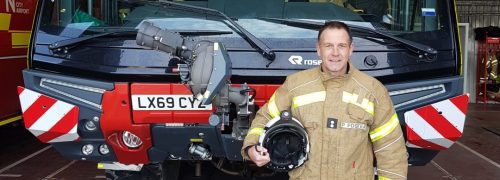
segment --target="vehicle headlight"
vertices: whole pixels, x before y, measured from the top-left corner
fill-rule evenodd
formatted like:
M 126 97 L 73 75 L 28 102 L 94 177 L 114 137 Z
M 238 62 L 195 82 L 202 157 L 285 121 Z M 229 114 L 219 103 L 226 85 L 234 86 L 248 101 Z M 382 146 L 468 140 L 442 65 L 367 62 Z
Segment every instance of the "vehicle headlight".
M 99 146 L 99 153 L 103 155 L 108 154 L 110 152 L 108 146 L 105 144 L 103 144 Z
M 91 131 L 95 130 L 97 128 L 95 123 L 93 122 L 95 121 L 90 120 L 86 120 L 85 125 L 85 129 Z
M 81 152 L 85 155 L 89 155 L 92 154 L 93 150 L 94 150 L 94 146 L 91 144 L 87 144 L 83 146 L 81 150 L 83 151 Z
M 128 131 L 124 131 L 122 134 L 122 139 L 125 145 L 130 148 L 137 148 L 142 145 L 143 142 L 142 141 L 139 137 L 132 133 Z

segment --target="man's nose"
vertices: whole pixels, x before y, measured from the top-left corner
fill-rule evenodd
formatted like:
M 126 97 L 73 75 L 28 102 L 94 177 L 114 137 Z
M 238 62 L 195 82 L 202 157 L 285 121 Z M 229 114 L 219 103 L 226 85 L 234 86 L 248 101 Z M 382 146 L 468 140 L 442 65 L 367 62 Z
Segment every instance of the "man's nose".
M 339 50 L 337 46 L 333 46 L 335 47 L 332 47 L 332 55 L 334 56 L 338 56 L 339 54 Z

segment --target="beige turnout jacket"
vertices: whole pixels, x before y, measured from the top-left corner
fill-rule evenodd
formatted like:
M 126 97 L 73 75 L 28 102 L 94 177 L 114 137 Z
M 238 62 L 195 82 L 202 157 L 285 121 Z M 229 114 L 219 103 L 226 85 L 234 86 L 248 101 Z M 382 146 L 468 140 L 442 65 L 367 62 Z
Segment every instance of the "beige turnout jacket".
M 258 140 L 264 126 L 271 119 L 278 116 L 282 110 L 290 109 L 292 113 L 305 127 L 308 133 L 310 142 L 310 150 L 309 159 L 300 167 L 289 172 L 290 179 L 316 179 L 321 180 L 344 179 L 351 179 L 374 180 L 374 164 L 377 168 L 378 179 L 406 179 L 408 166 L 407 155 L 401 128 L 391 100 L 385 87 L 377 80 L 361 72 L 349 64 L 348 73 L 341 77 L 334 77 L 321 71 L 320 67 L 314 68 L 296 73 L 287 77 L 283 85 L 278 88 L 267 104 L 262 107 L 258 112 L 245 139 L 242 150 L 242 154 L 245 159 L 250 159 L 244 150 L 250 146 L 258 144 Z

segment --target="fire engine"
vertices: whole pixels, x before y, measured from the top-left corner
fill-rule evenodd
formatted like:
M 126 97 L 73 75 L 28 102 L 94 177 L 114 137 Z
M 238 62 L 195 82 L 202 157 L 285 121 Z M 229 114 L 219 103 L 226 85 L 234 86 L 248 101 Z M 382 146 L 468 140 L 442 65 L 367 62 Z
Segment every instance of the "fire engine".
M 18 1 L 14 0 L 4 0 L 0 2 L 0 76 L 3 77 L 2 82 L 2 88 L 0 88 L 0 98 L 3 102 L 0 106 L 0 126 L 22 119 L 18 98 L 16 92 L 16 87 L 23 84 L 22 75 L 22 70 L 26 68 L 27 53 L 33 20 L 35 14 L 37 1 L 35 0 Z
M 256 112 L 270 97 L 289 74 L 317 66 L 321 63 L 315 48 L 319 28 L 328 20 L 338 20 L 347 23 L 352 30 L 355 47 L 351 64 L 381 81 L 389 91 L 404 133 L 411 166 L 425 165 L 440 151 L 448 148 L 462 135 L 469 95 L 463 93 L 462 65 L 456 19 L 455 0 L 390 0 L 386 1 L 358 0 L 346 0 L 341 3 L 316 1 L 268 0 L 262 1 L 238 0 L 148 1 L 42 0 L 38 3 L 35 23 L 31 38 L 28 69 L 23 70 L 24 87 L 17 87 L 26 128 L 42 142 L 49 143 L 64 156 L 71 159 L 97 161 L 99 169 L 106 169 L 107 175 L 111 179 L 148 174 L 156 178 L 176 179 L 180 162 L 196 164 L 196 173 L 200 170 L 202 162 L 212 162 L 217 169 L 235 175 L 249 174 L 251 163 L 244 161 L 240 154 L 243 139 Z

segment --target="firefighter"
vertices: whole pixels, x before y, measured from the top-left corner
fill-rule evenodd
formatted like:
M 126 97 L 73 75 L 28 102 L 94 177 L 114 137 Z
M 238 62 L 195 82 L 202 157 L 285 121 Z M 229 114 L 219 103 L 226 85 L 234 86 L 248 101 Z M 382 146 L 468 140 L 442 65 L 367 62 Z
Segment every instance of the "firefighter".
M 331 21 L 325 23 L 318 33 L 317 53 L 322 61 L 321 66 L 302 71 L 288 76 L 285 82 L 275 92 L 267 104 L 260 109 L 252 123 L 243 145 L 241 153 L 244 159 L 253 161 L 259 167 L 267 164 L 270 160 L 268 150 L 258 145 L 259 137 L 263 133 L 263 128 L 269 120 L 279 116 L 282 110 L 290 109 L 292 113 L 304 126 L 308 134 L 311 146 L 308 160 L 301 166 L 289 172 L 290 179 L 319 179 L 323 180 L 340 179 L 359 179 L 374 180 L 374 159 L 379 179 L 406 179 L 408 166 L 406 150 L 401 128 L 391 100 L 385 87 L 376 79 L 366 74 L 361 72 L 349 63 L 354 47 L 351 34 L 347 25 L 341 22 Z

